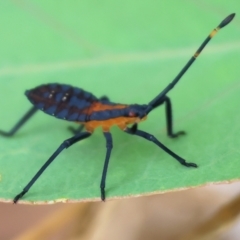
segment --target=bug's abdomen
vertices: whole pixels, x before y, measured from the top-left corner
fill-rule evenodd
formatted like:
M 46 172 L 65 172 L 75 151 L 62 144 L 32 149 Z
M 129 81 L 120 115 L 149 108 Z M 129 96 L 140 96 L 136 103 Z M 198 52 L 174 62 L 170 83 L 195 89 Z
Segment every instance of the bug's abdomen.
M 69 85 L 59 84 L 48 84 L 46 85 L 42 85 L 30 90 L 26 91 L 26 95 L 32 104 L 37 108 L 48 114 L 56 117 L 61 119 L 65 119 L 69 121 L 78 121 L 83 122 L 87 121 L 89 107 L 95 102 L 98 102 L 98 99 L 94 95 L 79 88 L 73 87 Z

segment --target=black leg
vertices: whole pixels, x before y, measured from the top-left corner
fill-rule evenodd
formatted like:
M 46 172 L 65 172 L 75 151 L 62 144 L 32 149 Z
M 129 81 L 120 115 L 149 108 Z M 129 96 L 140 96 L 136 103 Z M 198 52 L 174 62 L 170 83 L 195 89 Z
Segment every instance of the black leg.
M 77 128 L 71 127 L 73 126 L 68 127 L 68 130 L 74 134 L 75 135 L 79 133 L 84 129 L 84 125 L 81 125 Z M 107 96 L 103 96 L 99 99 L 102 101 L 104 101 L 109 102 L 109 98 Z
M 170 155 L 178 161 L 183 165 L 187 167 L 197 167 L 197 164 L 193 163 L 189 163 L 185 160 L 173 152 L 156 139 L 154 136 L 146 132 L 140 130 L 136 130 L 135 132 L 130 129 L 132 128 L 127 128 L 125 131 L 125 132 L 130 134 L 139 136 L 144 138 L 149 141 L 151 141 L 157 145 L 157 146 L 161 148 Z
M 26 194 L 35 182 L 41 175 L 52 162 L 64 149 L 69 147 L 77 142 L 86 138 L 90 136 L 92 134 L 88 132 L 84 132 L 75 136 L 64 141 L 59 147 L 46 162 L 39 170 L 31 180 L 25 187 L 22 192 L 15 196 L 14 200 L 12 201 L 15 203 Z
M 176 133 L 173 133 L 173 123 L 172 110 L 171 101 L 169 97 L 165 96 L 164 102 L 165 102 L 166 121 L 167 127 L 167 133 L 169 137 L 174 138 L 179 136 L 180 135 L 184 135 L 185 133 L 184 131 L 180 131 Z
M 72 126 L 68 127 L 69 132 L 70 131 L 75 135 L 81 133 L 84 128 L 84 125 L 81 125 L 76 129 L 73 127 Z
M 21 128 L 24 123 L 34 115 L 38 109 L 34 107 L 32 107 L 19 121 L 9 132 L 1 131 L 0 129 L 0 135 L 8 137 L 12 136 Z
M 179 136 L 180 135 L 184 135 L 185 133 L 184 131 L 180 131 L 176 133 L 173 133 L 173 125 L 172 108 L 171 101 L 169 97 L 165 96 L 161 101 L 156 103 L 153 108 L 153 109 L 156 108 L 164 103 L 165 103 L 166 122 L 167 128 L 167 135 L 172 138 L 175 138 Z
M 99 99 L 102 101 L 109 102 L 110 100 L 107 96 L 103 96 Z
M 109 161 L 111 153 L 112 147 L 113 147 L 112 140 L 112 136 L 110 132 L 104 132 L 104 135 L 106 139 L 106 145 L 107 151 L 105 159 L 104 166 L 102 174 L 101 182 L 100 186 L 101 192 L 101 198 L 103 202 L 105 199 L 105 183 L 107 172 Z
M 132 133 L 130 134 L 134 134 L 138 129 L 138 124 L 136 123 L 132 125 L 130 129 L 129 127 L 129 131 Z

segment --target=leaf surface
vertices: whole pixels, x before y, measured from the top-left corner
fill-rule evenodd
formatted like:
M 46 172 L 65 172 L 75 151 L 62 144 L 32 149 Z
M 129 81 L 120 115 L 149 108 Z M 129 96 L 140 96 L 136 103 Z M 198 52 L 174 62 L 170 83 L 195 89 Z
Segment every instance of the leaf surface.
M 205 37 L 229 14 L 240 5 L 233 0 L 224 4 L 216 0 L 197 3 L 186 1 L 172 4 L 168 1 L 124 1 L 118 2 L 60 1 L 57 8 L 54 3 L 33 1 L 0 2 L 1 33 L 0 84 L 0 121 L 2 130 L 9 130 L 31 106 L 23 92 L 44 83 L 60 82 L 82 88 L 98 97 L 106 95 L 114 102 L 145 104 L 154 98 L 176 75 L 196 50 Z M 164 107 L 159 108 L 149 114 L 147 121 L 140 124 L 139 128 L 154 135 L 165 145 L 188 161 L 197 163 L 200 168 L 192 169 L 182 166 L 170 156 L 150 142 L 143 139 L 125 134 L 116 128 L 112 129 L 114 145 L 109 166 L 106 187 L 107 199 L 143 195 L 189 188 L 207 184 L 239 180 L 240 158 L 240 139 L 239 135 L 240 103 L 240 46 L 239 42 L 240 32 L 237 16 L 232 23 L 221 31 L 209 44 L 193 66 L 169 94 L 172 100 L 175 131 L 184 130 L 188 134 L 177 139 L 170 139 L 166 136 Z M 101 200 L 99 187 L 106 150 L 106 143 L 100 128 L 89 139 L 78 143 L 66 150 L 54 161 L 23 198 L 22 202 L 50 203 L 56 201 L 86 201 Z M 67 126 L 78 126 L 38 112 L 13 138 L 0 137 L 0 200 L 9 201 L 22 190 L 38 170 L 63 141 L 71 136 Z M 214 9 L 217 4 L 219 9 Z

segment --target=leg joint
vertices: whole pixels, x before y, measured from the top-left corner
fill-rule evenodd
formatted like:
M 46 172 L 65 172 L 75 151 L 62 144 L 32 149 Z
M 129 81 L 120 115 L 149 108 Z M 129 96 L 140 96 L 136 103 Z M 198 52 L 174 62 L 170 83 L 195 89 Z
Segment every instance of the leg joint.
M 62 147 L 67 148 L 71 146 L 71 142 L 69 140 L 65 140 L 61 145 Z
M 150 134 L 148 137 L 149 140 L 151 141 L 155 141 L 156 138 L 152 135 Z

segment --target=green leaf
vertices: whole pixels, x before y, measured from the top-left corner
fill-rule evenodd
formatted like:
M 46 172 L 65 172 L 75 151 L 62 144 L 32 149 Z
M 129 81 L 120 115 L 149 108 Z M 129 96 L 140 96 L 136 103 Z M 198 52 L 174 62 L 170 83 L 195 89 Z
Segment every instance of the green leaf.
M 163 1 L 124 1 L 118 2 L 60 1 L 56 9 L 55 3 L 31 1 L 20 4 L 13 2 L 0 2 L 1 29 L 0 90 L 0 128 L 8 131 L 31 106 L 23 92 L 44 83 L 56 82 L 69 84 L 89 91 L 98 97 L 108 95 L 113 102 L 145 104 L 154 98 L 178 73 L 210 31 L 215 27 L 230 13 L 240 5 L 234 1 L 223 4 L 216 1 L 201 1 L 200 5 L 186 1 L 177 2 Z M 170 93 L 173 109 L 175 131 L 185 130 L 188 134 L 173 140 L 166 137 L 164 107 L 159 108 L 149 114 L 147 121 L 140 124 L 139 128 L 154 135 L 165 145 L 188 161 L 197 163 L 200 167 L 196 169 L 184 167 L 166 153 L 150 142 L 135 136 L 128 135 L 116 128 L 112 129 L 114 145 L 109 166 L 106 185 L 106 193 L 107 199 L 129 196 L 137 196 L 189 188 L 207 184 L 233 181 L 239 179 L 240 160 L 239 112 L 240 74 L 240 46 L 239 41 L 240 33 L 236 18 L 226 28 L 222 29 L 206 48 L 193 66 Z M 100 191 L 99 187 L 106 150 L 106 144 L 102 132 L 99 128 L 91 137 L 63 151 L 37 181 L 23 198 L 24 202 L 84 201 L 100 200 Z M 75 124 L 60 120 L 39 112 L 14 136 L 10 138 L 0 137 L 0 200 L 9 201 L 22 190 L 38 170 L 63 141 L 72 136 L 67 127 Z M 219 11 L 214 8 L 218 5 Z

